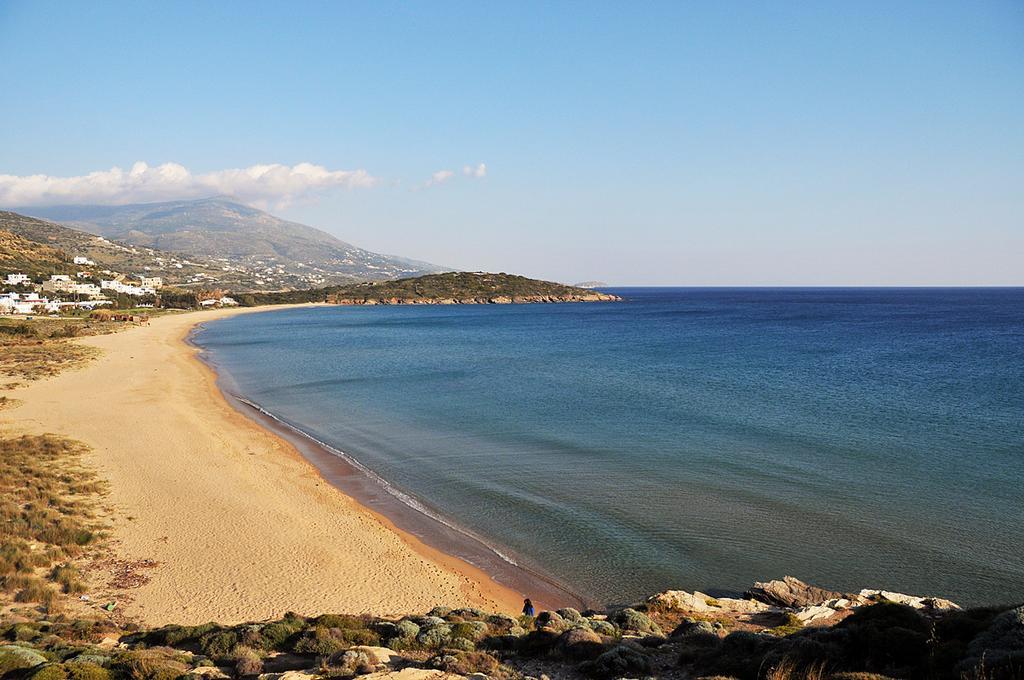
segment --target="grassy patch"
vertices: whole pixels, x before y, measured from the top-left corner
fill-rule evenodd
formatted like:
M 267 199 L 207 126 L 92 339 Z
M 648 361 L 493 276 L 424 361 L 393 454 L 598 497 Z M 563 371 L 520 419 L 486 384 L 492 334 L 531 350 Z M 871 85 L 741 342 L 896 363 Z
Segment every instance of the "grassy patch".
M 103 487 L 92 472 L 80 465 L 80 455 L 86 450 L 82 444 L 51 435 L 0 439 L 0 592 L 12 595 L 17 602 L 53 604 L 58 593 L 77 594 L 86 590 L 82 575 L 72 560 L 97 543 L 99 536 L 94 513 L 96 500 Z

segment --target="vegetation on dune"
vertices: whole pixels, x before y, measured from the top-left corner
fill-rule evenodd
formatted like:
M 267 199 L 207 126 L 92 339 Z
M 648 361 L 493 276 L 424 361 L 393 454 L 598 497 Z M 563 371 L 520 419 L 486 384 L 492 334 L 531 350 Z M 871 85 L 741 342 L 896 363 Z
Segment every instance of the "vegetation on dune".
M 51 435 L 0 439 L 0 592 L 19 603 L 41 603 L 51 608 L 61 593 L 74 595 L 85 591 L 85 580 L 74 560 L 98 542 L 101 536 L 95 514 L 98 497 L 103 487 L 92 472 L 81 464 L 80 457 L 85 450 L 85 445 Z
M 112 332 L 119 329 L 110 325 L 96 324 L 82 318 L 64 319 L 36 319 L 29 321 L 10 319 L 0 319 L 0 377 L 19 380 L 33 380 L 55 375 L 69 368 L 81 365 L 97 355 L 96 349 L 65 341 L 70 338 Z

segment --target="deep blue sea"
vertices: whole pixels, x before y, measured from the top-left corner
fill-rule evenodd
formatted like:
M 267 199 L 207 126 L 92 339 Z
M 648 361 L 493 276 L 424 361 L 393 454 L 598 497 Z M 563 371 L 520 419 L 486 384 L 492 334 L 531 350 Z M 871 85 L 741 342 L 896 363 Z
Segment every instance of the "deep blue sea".
M 521 564 L 540 570 L 597 602 L 627 602 L 666 588 L 743 590 L 753 582 L 790 574 L 837 589 L 873 587 L 947 597 L 970 605 L 1024 600 L 1024 289 L 738 289 L 614 288 L 624 302 L 545 305 L 326 307 L 244 315 L 207 324 L 195 338 L 239 393 L 314 437 L 348 454 L 439 515 L 480 535 Z

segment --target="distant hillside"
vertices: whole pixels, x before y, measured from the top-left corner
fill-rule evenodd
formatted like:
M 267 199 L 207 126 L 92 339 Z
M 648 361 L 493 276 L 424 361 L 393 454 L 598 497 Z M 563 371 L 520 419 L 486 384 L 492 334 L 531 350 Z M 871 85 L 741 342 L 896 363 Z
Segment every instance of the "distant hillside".
M 263 283 L 286 287 L 285 280 L 291 278 L 301 282 L 297 287 L 311 287 L 365 280 L 382 280 L 444 271 L 435 265 L 374 253 L 344 242 L 318 229 L 279 218 L 222 197 L 198 200 L 116 206 L 68 206 L 25 208 L 22 212 L 64 223 L 100 235 L 135 245 L 176 252 L 243 267 L 260 274 Z
M 451 272 L 397 280 L 328 287 L 323 289 L 285 293 L 245 295 L 240 300 L 245 304 L 269 304 L 289 302 L 326 302 L 336 304 L 367 305 L 386 304 L 480 304 L 613 301 L 621 299 L 615 296 L 575 287 L 508 274 Z
M 226 272 L 217 264 L 193 259 L 180 255 L 119 243 L 58 224 L 12 212 L 0 211 L 0 228 L 23 240 L 62 254 L 63 271 L 96 270 L 109 270 L 127 274 L 145 274 L 164 277 L 166 283 L 185 286 L 194 285 L 223 284 L 228 280 L 240 284 L 249 276 L 244 272 Z M 76 256 L 83 256 L 95 262 L 95 266 L 73 266 L 70 261 Z M 3 270 L 16 268 L 12 260 L 11 264 L 1 263 Z M 41 268 L 38 273 L 55 273 Z M 33 275 L 37 270 L 22 272 Z
M 59 249 L 33 242 L 7 230 L 0 229 L 0 275 L 11 273 L 23 273 L 33 277 L 57 273 L 68 273 L 72 268 L 70 257 Z

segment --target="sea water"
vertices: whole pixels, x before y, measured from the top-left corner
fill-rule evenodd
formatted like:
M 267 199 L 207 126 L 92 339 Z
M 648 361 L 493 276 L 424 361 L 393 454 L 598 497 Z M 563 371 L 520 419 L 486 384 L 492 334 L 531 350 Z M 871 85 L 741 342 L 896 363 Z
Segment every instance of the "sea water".
M 506 558 L 548 575 L 596 603 L 628 602 L 666 588 L 739 591 L 754 582 L 789 574 L 836 589 L 879 587 L 979 604 L 1020 601 L 1024 591 L 1024 289 L 733 289 L 611 288 L 625 300 L 615 303 L 522 305 L 322 307 L 243 315 L 206 324 L 194 338 L 241 396 L 386 479 L 411 505 L 480 536 Z

